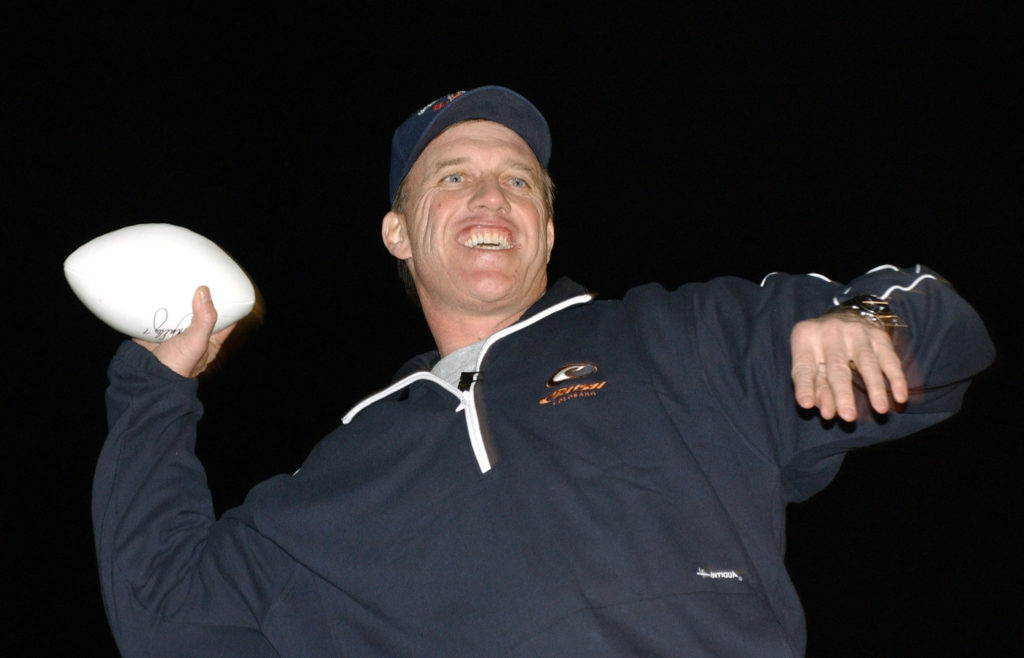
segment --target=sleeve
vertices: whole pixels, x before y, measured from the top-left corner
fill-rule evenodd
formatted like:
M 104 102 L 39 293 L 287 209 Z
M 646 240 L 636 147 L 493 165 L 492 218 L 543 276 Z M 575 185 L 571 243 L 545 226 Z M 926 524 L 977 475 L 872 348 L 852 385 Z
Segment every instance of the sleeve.
M 124 655 L 276 655 L 260 632 L 260 622 L 275 592 L 288 577 L 290 565 L 280 552 L 248 525 L 237 519 L 216 520 L 202 465 L 194 454 L 196 425 L 203 412 L 196 395 L 197 381 L 180 377 L 163 366 L 146 349 L 128 341 L 118 351 L 109 368 L 110 385 L 107 392 L 109 434 L 99 457 L 93 485 L 93 520 L 104 605 L 116 641 Z
M 943 277 L 923 266 L 902 268 L 886 265 L 874 269 L 845 286 L 827 281 L 831 294 L 826 307 L 804 307 L 787 299 L 781 306 L 791 305 L 802 310 L 783 325 L 773 328 L 782 358 L 775 366 L 788 383 L 785 389 L 789 406 L 797 412 L 776 417 L 775 449 L 782 465 L 783 480 L 791 500 L 803 500 L 825 487 L 837 472 L 846 451 L 860 447 L 906 436 L 947 419 L 959 410 L 971 379 L 989 365 L 995 357 L 995 349 L 982 321 L 974 310 Z M 858 420 L 853 424 L 838 420 L 823 422 L 817 412 L 799 409 L 793 399 L 790 375 L 791 359 L 789 336 L 793 323 L 818 315 L 847 299 L 863 293 L 889 300 L 891 307 L 909 326 L 894 332 L 893 339 L 908 381 L 910 396 L 904 409 L 881 416 L 872 410 L 864 392 L 857 387 Z M 766 293 L 773 293 L 773 284 L 765 282 Z M 787 286 L 782 284 L 780 292 L 785 296 Z
M 825 487 L 840 467 L 843 455 L 851 449 L 905 436 L 946 419 L 958 410 L 970 379 L 992 362 L 995 352 L 984 325 L 976 313 L 941 276 L 921 266 L 906 269 L 883 265 L 845 285 L 818 274 L 802 275 L 771 274 L 758 284 L 732 277 L 684 287 L 674 293 L 675 357 L 686 363 L 698 363 L 700 399 L 717 408 L 728 427 L 722 430 L 738 437 L 763 460 L 776 464 L 786 500 L 801 501 Z M 896 331 L 894 340 L 910 385 L 910 399 L 903 410 L 880 416 L 872 411 L 865 395 L 858 391 L 858 420 L 854 423 L 822 420 L 816 410 L 804 411 L 793 398 L 789 337 L 795 323 L 817 317 L 846 298 L 868 293 L 889 300 L 891 308 L 910 326 Z M 676 394 L 693 397 L 692 378 Z M 692 340 L 678 340 L 680 326 L 692 332 Z M 663 345 L 670 329 L 661 327 Z

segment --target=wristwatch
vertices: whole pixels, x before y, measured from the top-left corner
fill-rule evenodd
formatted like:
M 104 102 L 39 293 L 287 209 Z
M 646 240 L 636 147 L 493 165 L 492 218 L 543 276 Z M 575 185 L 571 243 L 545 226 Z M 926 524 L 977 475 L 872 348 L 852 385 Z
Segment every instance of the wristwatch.
M 904 328 L 908 327 L 907 323 L 892 310 L 887 300 L 871 295 L 859 295 L 846 300 L 827 311 L 825 315 L 835 313 L 851 311 L 888 331 L 898 328 Z

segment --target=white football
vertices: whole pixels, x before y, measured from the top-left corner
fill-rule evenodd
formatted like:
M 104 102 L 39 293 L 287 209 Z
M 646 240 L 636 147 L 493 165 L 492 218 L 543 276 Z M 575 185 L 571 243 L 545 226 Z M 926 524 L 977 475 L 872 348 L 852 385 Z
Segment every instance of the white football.
M 64 272 L 70 287 L 90 311 L 113 328 L 129 336 L 152 342 L 160 342 L 183 331 L 190 324 L 192 314 L 191 302 L 195 291 L 201 284 L 209 287 L 218 318 L 215 330 L 223 329 L 249 314 L 255 303 L 255 290 L 248 276 L 232 258 L 212 241 L 190 230 L 170 224 L 140 224 L 122 228 L 95 238 L 77 249 L 64 262 Z

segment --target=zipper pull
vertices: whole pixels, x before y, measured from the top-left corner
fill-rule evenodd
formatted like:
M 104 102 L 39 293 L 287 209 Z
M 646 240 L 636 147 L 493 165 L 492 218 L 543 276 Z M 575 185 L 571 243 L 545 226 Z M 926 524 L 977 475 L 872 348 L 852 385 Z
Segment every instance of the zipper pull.
M 480 371 L 471 371 L 469 372 L 462 372 L 460 378 L 458 385 L 458 389 L 464 392 L 468 391 L 473 382 L 479 381 Z

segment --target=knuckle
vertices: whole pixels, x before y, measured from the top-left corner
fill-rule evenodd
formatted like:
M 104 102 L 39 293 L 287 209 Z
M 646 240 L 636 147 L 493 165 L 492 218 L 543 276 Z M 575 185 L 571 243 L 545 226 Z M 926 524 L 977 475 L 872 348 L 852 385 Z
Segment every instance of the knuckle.
M 807 378 L 813 374 L 814 370 L 813 366 L 805 362 L 793 364 L 791 371 L 791 375 L 795 377 Z
M 863 348 L 858 350 L 855 356 L 855 359 L 858 364 L 865 365 L 871 365 L 879 363 L 879 360 L 877 354 L 869 348 Z
M 830 378 L 836 376 L 844 376 L 849 374 L 850 370 L 848 363 L 843 361 L 835 360 L 830 360 L 827 365 L 827 372 Z

